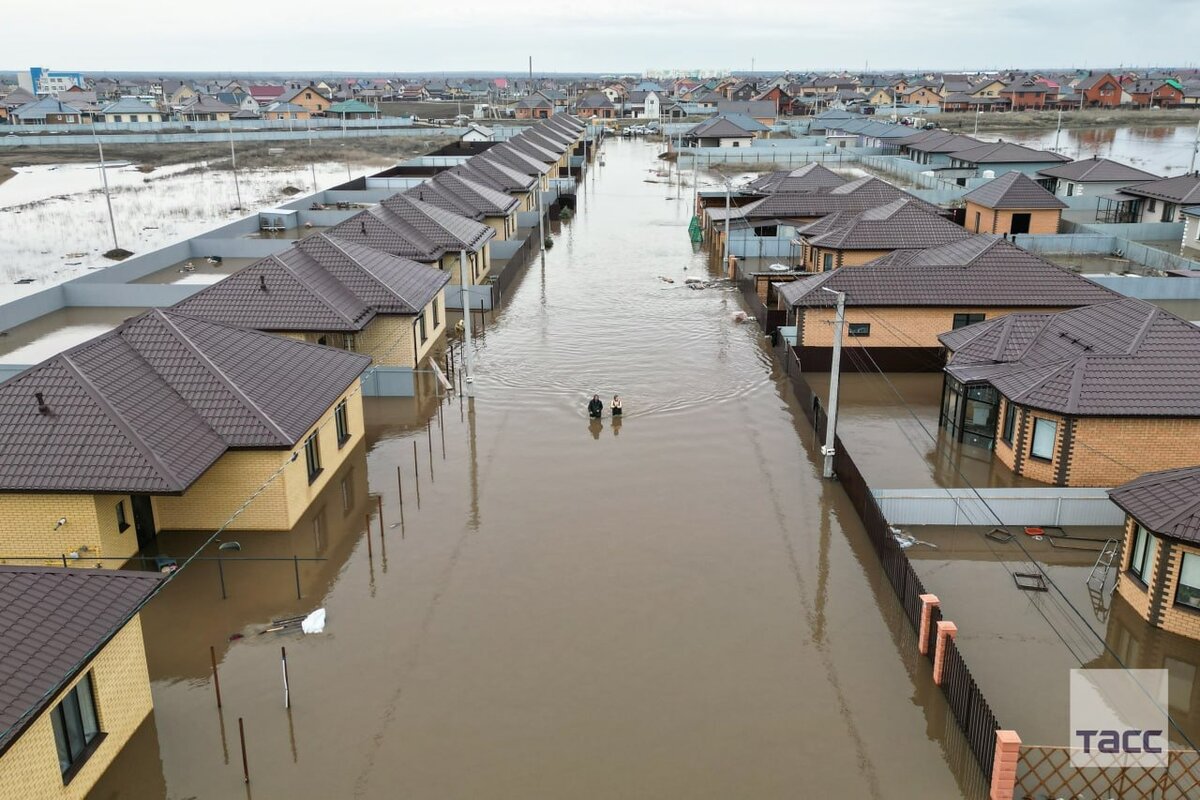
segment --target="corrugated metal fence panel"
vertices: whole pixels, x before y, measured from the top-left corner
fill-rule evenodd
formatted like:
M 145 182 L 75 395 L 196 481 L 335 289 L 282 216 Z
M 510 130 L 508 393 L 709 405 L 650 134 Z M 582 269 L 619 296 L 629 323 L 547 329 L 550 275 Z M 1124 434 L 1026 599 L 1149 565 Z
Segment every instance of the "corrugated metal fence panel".
M 119 144 L 162 144 L 228 142 L 229 133 L 171 133 L 109 134 L 104 137 L 104 143 Z M 289 131 L 283 130 L 261 131 L 234 131 L 234 139 L 242 141 L 305 141 L 309 138 L 318 139 L 336 139 L 344 135 L 340 129 L 309 130 Z M 17 136 L 13 135 L 0 136 L 0 147 L 82 145 L 95 146 L 96 138 L 89 134 L 78 135 L 38 136 L 34 135 Z M 402 136 L 448 136 L 461 137 L 466 130 L 462 128 L 393 128 L 380 130 L 364 129 L 353 132 L 353 137 Z
M 1157 300 L 1169 299 L 1192 300 L 1200 299 L 1200 280 L 1191 280 L 1174 277 L 1153 277 L 1102 275 L 1088 275 L 1090 280 L 1127 296 L 1144 299 Z
M 1070 525 L 1119 525 L 1123 523 L 1123 513 L 1109 499 L 1104 489 L 1079 489 L 1048 487 L 1044 489 L 982 489 L 977 492 L 967 489 L 877 490 L 874 494 L 886 518 L 896 525 Z

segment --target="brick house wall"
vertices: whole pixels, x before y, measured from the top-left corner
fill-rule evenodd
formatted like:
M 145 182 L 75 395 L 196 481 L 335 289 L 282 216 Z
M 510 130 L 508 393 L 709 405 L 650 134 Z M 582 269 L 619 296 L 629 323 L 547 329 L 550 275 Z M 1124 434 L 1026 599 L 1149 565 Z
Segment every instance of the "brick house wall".
M 985 314 L 987 320 L 1013 313 L 1040 313 L 1067 310 L 1062 308 L 984 308 L 968 306 L 958 307 L 851 307 L 846 308 L 846 322 L 872 323 L 870 336 L 862 338 L 862 344 L 874 347 L 943 347 L 937 337 L 953 328 L 954 315 L 960 313 Z M 831 346 L 833 341 L 832 324 L 836 313 L 835 308 L 805 308 L 798 344 L 806 346 Z
M 1187 543 L 1155 535 L 1157 545 L 1148 584 L 1144 584 L 1130 572 L 1134 535 L 1139 523 L 1127 514 L 1120 561 L 1116 590 L 1141 618 L 1153 626 L 1193 639 L 1200 639 L 1200 611 L 1174 602 L 1184 553 L 1200 556 L 1200 547 Z
M 0 758 L 0 798 L 50 798 L 66 800 L 83 800 L 152 710 L 152 700 L 140 618 L 135 616 L 100 651 L 84 671 L 61 692 Z M 52 725 L 49 713 L 88 671 L 92 677 L 96 709 L 100 730 L 107 734 L 67 785 L 63 784 Z
M 138 548 L 129 496 L 119 494 L 55 493 L 0 494 L 0 563 L 7 556 L 46 556 L 45 566 L 62 566 L 61 554 L 81 551 L 81 560 L 71 561 L 71 566 L 94 566 L 98 564 L 114 569 L 122 565 L 118 562 L 90 561 L 86 558 L 128 558 L 135 554 Z M 116 507 L 118 502 L 123 502 L 129 527 L 123 531 L 118 527 Z M 60 518 L 67 518 L 67 524 L 55 531 L 55 526 Z M 23 564 L 38 563 L 24 560 L 13 563 Z
M 1000 234 L 1011 233 L 1013 213 L 1030 213 L 1030 234 L 1053 234 L 1058 232 L 1061 211 L 1057 209 L 991 209 L 967 200 L 966 206 L 965 227 L 969 232 Z

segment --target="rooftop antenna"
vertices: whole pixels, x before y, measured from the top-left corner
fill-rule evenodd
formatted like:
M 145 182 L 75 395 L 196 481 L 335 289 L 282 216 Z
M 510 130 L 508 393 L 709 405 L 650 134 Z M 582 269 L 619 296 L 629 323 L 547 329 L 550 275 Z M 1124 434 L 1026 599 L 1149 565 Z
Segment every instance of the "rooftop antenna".
M 37 402 L 39 413 L 44 414 L 49 413 L 49 408 L 45 402 L 43 392 L 36 392 L 34 396 Z
M 265 281 L 265 275 L 260 274 L 260 278 L 259 287 L 261 291 L 266 292 L 267 288 Z

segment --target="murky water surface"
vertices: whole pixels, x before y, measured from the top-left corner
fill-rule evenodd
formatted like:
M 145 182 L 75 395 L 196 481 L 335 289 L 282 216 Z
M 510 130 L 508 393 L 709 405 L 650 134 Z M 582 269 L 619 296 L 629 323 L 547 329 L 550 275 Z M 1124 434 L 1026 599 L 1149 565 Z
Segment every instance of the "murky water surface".
M 1196 138 L 1196 124 L 1189 125 L 1145 126 L 1070 129 L 1042 131 L 1009 131 L 980 133 L 977 138 L 986 141 L 1004 140 L 1040 149 L 1055 149 L 1074 160 L 1098 156 L 1129 164 L 1159 175 L 1169 176 L 1182 174 L 1188 170 Z
M 143 614 L 156 707 L 153 728 L 123 762 L 154 797 L 256 797 L 328 798 L 747 797 L 952 798 L 970 794 L 978 776 L 842 489 L 820 479 L 811 432 L 773 370 L 756 327 L 734 322 L 740 296 L 732 289 L 689 290 L 680 282 L 707 269 L 686 236 L 691 199 L 662 184 L 646 183 L 655 150 L 642 142 L 610 141 L 605 160 L 580 191 L 580 208 L 541 263 L 535 259 L 477 341 L 478 400 L 369 400 L 367 438 L 311 514 L 290 534 L 238 534 L 245 556 L 287 556 L 287 562 L 196 562 Z M 320 607 L 328 608 L 328 628 L 319 636 L 261 633 L 271 620 Z M 583 406 L 592 393 L 624 398 L 625 419 L 590 424 Z M 281 645 L 287 646 L 294 708 L 282 708 Z M 245 722 L 251 784 L 243 789 L 237 718 Z M 224 708 L 218 715 L 210 675 L 210 645 L 218 657 Z M 199 535 L 163 534 L 162 549 L 184 553 Z M 371 551 L 362 533 L 371 517 Z

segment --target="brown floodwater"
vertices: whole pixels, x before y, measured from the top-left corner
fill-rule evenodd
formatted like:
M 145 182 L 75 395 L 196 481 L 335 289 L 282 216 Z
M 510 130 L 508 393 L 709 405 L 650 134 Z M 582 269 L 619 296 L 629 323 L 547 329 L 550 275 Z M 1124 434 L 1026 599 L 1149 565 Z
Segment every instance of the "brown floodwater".
M 544 261 L 534 259 L 476 341 L 477 400 L 371 399 L 365 438 L 304 520 L 290 533 L 224 535 L 243 544 L 228 560 L 195 562 L 143 614 L 155 704 L 154 722 L 127 759 L 131 779 L 173 798 L 316 798 L 747 797 L 947 798 L 977 795 L 979 778 L 894 595 L 840 486 L 822 481 L 813 434 L 771 362 L 758 328 L 733 321 L 742 301 L 734 289 L 689 290 L 681 280 L 709 269 L 687 238 L 691 197 L 653 179 L 655 149 L 643 142 L 612 141 L 580 192 L 578 214 L 562 227 Z M 318 635 L 262 633 L 272 620 L 319 608 L 329 611 L 326 631 Z M 583 407 L 593 393 L 624 399 L 625 418 L 591 424 Z M 202 534 L 163 534 L 159 549 L 183 554 Z M 284 710 L 279 647 L 287 646 L 293 706 Z M 243 787 L 237 718 L 244 719 L 251 781 Z M 217 713 L 208 647 L 218 657 L 224 708 Z M 239 558 L 294 555 L 313 561 L 235 561 Z M 371 551 L 363 533 L 371 515 Z

